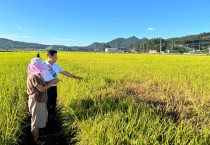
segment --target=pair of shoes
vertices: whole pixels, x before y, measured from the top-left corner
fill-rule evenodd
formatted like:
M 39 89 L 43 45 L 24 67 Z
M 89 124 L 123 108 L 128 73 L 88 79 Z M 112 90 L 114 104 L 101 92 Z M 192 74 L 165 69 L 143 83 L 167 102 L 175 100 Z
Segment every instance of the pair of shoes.
M 38 140 L 38 141 L 33 144 L 36 145 L 44 145 L 46 143 L 43 141 Z

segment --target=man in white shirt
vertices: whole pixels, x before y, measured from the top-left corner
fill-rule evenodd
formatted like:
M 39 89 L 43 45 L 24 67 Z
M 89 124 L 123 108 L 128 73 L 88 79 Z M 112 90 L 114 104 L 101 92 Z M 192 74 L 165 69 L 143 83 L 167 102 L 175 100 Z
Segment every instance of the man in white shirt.
M 74 78 L 80 80 L 84 79 L 83 78 L 72 74 L 67 71 L 63 70 L 57 63 L 56 65 L 57 57 L 57 51 L 53 50 L 48 50 L 47 57 L 48 57 L 46 61 L 44 63 L 49 67 L 49 71 L 53 78 L 57 78 L 58 73 L 60 73 L 68 77 Z M 57 84 L 53 84 L 48 90 L 47 92 L 48 96 L 47 106 L 48 112 L 48 121 L 49 123 L 54 120 L 55 115 L 55 111 L 57 99 Z

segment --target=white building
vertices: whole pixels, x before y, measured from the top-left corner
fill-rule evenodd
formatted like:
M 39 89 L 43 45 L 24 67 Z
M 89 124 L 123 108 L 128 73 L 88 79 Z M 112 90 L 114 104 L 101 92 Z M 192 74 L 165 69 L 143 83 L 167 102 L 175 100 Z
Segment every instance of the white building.
M 118 48 L 105 48 L 105 52 L 109 53 L 114 52 L 118 52 Z
M 157 53 L 157 50 L 149 50 L 149 53 Z

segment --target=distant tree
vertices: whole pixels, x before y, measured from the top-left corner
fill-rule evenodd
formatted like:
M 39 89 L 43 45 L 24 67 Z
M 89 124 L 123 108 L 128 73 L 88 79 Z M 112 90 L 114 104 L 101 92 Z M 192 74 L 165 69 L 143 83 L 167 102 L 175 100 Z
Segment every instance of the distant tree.
M 103 44 L 100 49 L 101 51 L 105 51 L 105 48 L 111 48 L 111 46 L 110 45 L 106 43 L 107 44 Z

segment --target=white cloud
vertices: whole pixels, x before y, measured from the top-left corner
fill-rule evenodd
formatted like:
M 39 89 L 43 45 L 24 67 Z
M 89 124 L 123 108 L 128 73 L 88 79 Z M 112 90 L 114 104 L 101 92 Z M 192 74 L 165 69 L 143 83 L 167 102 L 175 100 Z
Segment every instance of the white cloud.
M 31 30 L 29 28 L 25 28 L 19 25 L 17 25 L 17 28 L 21 30 L 27 31 Z
M 153 28 L 149 27 L 151 28 L 148 28 L 148 31 L 155 31 L 157 29 Z
M 61 41 L 75 41 L 75 39 L 69 38 L 49 38 L 50 40 Z

